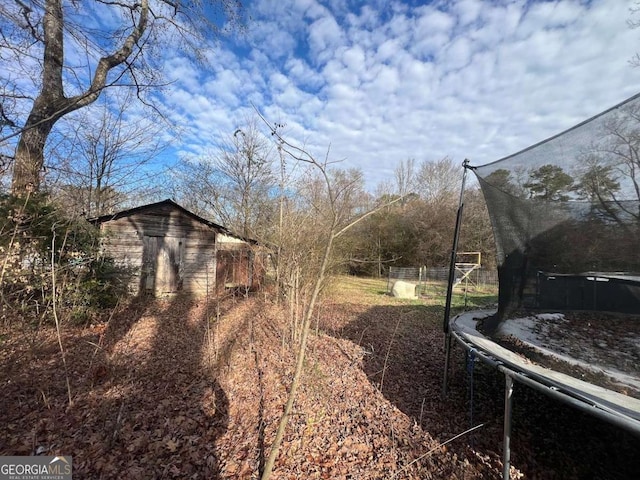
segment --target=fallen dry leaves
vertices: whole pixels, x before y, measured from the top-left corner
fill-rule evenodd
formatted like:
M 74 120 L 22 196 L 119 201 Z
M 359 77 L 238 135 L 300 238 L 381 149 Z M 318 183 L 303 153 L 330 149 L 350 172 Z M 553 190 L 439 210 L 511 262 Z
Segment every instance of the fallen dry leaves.
M 294 347 L 281 340 L 287 328 L 287 311 L 258 298 L 232 298 L 219 302 L 180 297 L 162 300 L 139 299 L 117 313 L 109 324 L 82 329 L 63 328 L 74 405 L 67 405 L 64 375 L 54 330 L 3 329 L 0 356 L 0 455 L 29 455 L 35 452 L 73 455 L 74 478 L 129 479 L 169 478 L 192 479 L 258 478 L 281 414 L 294 369 Z M 489 479 L 501 477 L 500 450 L 501 417 L 489 390 L 479 389 L 477 417 L 494 418 L 475 435 L 475 450 L 465 437 L 439 449 L 438 444 L 469 428 L 465 378 L 459 351 L 454 364 L 450 400 L 440 400 L 442 361 L 441 307 L 359 302 L 326 302 L 321 307 L 318 332 L 310 341 L 303 381 L 272 478 L 283 479 Z M 544 465 L 516 458 L 536 478 L 579 478 L 574 475 L 552 476 Z M 532 448 L 525 448 L 521 458 L 530 459 Z M 415 462 L 432 448 L 435 452 Z M 513 479 L 521 474 L 513 468 Z

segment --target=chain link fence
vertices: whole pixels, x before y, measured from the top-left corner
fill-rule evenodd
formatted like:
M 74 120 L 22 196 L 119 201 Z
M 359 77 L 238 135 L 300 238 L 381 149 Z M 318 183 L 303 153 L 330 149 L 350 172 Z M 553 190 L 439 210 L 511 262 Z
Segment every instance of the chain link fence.
M 418 295 L 427 294 L 430 286 L 443 284 L 445 287 L 448 280 L 449 267 L 433 267 L 429 268 L 424 267 L 390 267 L 388 276 L 387 287 L 387 293 L 391 294 L 395 282 L 400 280 L 416 284 L 416 292 Z M 489 289 L 498 288 L 498 276 L 496 270 L 482 267 L 471 272 L 467 278 L 458 285 L 467 288 Z
M 489 288 L 498 287 L 498 275 L 497 270 L 481 267 L 471 272 L 469 276 L 470 284 L 483 288 L 485 287 Z M 449 268 L 447 267 L 424 268 L 424 279 L 428 282 L 447 282 L 448 280 Z
M 418 293 L 424 289 L 424 283 L 426 267 L 390 267 L 389 269 L 387 287 L 387 293 L 391 294 L 395 282 L 400 280 L 416 284 Z

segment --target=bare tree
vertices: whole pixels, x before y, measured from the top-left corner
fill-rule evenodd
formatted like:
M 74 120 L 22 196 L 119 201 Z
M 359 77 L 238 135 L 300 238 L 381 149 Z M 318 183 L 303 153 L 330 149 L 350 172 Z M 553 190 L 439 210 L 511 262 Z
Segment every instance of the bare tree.
M 259 130 L 254 119 L 248 119 L 242 127 L 238 128 L 223 141 L 219 149 L 194 161 L 186 160 L 181 163 L 177 172 L 179 184 L 178 188 L 187 205 L 196 211 L 213 217 L 219 222 L 246 237 L 266 239 L 273 233 L 268 231 L 275 222 L 278 180 L 273 170 L 273 150 Z
M 4 90 L 7 94 L 15 91 L 14 100 L 19 94 L 29 98 L 31 91 L 27 88 L 17 89 L 21 83 L 19 75 L 34 76 L 32 89 L 37 91 L 30 101 L 26 121 L 10 120 L 21 128 L 0 139 L 0 144 L 17 135 L 11 191 L 18 196 L 40 188 L 45 145 L 56 122 L 65 116 L 94 102 L 105 88 L 126 85 L 134 87 L 138 97 L 143 98 L 145 89 L 160 85 L 158 65 L 152 59 L 168 41 L 197 56 L 199 45 L 207 45 L 206 35 L 219 30 L 215 22 L 220 12 L 233 25 L 239 18 L 239 3 L 235 0 L 219 0 L 186 2 L 169 0 L 127 0 L 115 1 L 97 0 L 88 6 L 86 2 L 66 2 L 62 0 L 22 0 L 0 4 L 0 46 L 7 63 L 25 66 L 20 73 L 11 77 Z M 87 59 L 80 68 L 73 68 L 65 59 L 65 54 L 75 50 Z M 123 21 L 120 26 L 109 33 L 99 19 L 103 15 Z M 11 117 L 4 107 L 8 105 L 3 98 L 3 115 L 9 121 Z M 91 28 L 97 24 L 103 28 Z
M 455 204 L 460 191 L 461 177 L 459 166 L 454 164 L 448 156 L 435 161 L 423 161 L 419 167 L 416 177 L 416 192 L 426 201 L 433 204 L 446 205 Z
M 590 202 L 592 205 L 590 213 L 606 220 L 611 220 L 619 224 L 624 223 L 620 217 L 620 212 L 617 205 L 621 202 L 618 198 L 620 191 L 620 182 L 617 181 L 612 165 L 607 165 L 603 163 L 601 158 L 594 154 L 589 154 L 584 157 L 582 171 L 575 189 L 580 198 Z
M 630 17 L 627 21 L 628 27 L 632 29 L 636 29 L 640 27 L 640 20 L 638 20 L 638 15 L 640 15 L 640 2 L 636 1 L 634 6 L 629 8 L 630 13 Z M 636 53 L 629 62 L 635 67 L 640 66 L 640 54 Z
M 636 105 L 623 109 L 621 113 L 605 125 L 605 132 L 606 136 L 604 144 L 600 151 L 608 159 L 607 163 L 611 164 L 620 182 L 621 196 L 640 202 L 640 109 Z M 638 220 L 640 220 L 640 211 L 630 212 Z
M 578 193 L 596 204 L 601 211 L 618 223 L 629 223 L 628 218 L 640 224 L 640 108 L 635 105 L 623 107 L 617 115 L 613 116 L 604 123 L 600 137 L 584 152 L 581 158 L 582 167 L 577 188 Z
M 277 428 L 276 435 L 262 473 L 262 480 L 268 480 L 271 475 L 294 403 L 301 379 L 311 323 L 320 294 L 325 284 L 330 265 L 335 242 L 351 228 L 386 205 L 382 205 L 365 212 L 358 212 L 354 200 L 358 195 L 361 178 L 345 172 L 332 171 L 331 167 L 332 163 L 326 158 L 322 161 L 318 160 L 305 149 L 289 142 L 283 138 L 276 127 L 269 125 L 281 151 L 290 158 L 311 168 L 308 186 L 308 196 L 304 201 L 310 208 L 305 210 L 307 217 L 313 212 L 317 213 L 316 236 L 317 248 L 305 252 L 283 249 L 288 255 L 292 254 L 301 259 L 306 254 L 304 266 L 312 280 L 308 286 L 308 296 L 302 316 L 294 377 L 290 386 L 287 402 Z M 398 197 L 390 202 L 400 201 L 403 197 Z
M 406 197 L 415 187 L 415 159 L 409 158 L 405 161 L 401 161 L 394 170 L 397 193 L 401 196 Z
M 165 127 L 153 118 L 140 118 L 129 111 L 132 100 L 130 91 L 124 91 L 122 95 L 106 95 L 100 100 L 81 112 L 73 114 L 70 122 L 64 122 L 68 128 L 64 130 L 62 136 L 68 139 L 65 146 L 51 149 L 50 158 L 59 157 L 57 162 L 50 161 L 47 178 L 47 187 L 67 210 L 75 214 L 82 214 L 89 217 L 112 213 L 130 199 L 155 190 L 154 181 L 162 167 L 152 162 L 165 145 L 161 138 Z

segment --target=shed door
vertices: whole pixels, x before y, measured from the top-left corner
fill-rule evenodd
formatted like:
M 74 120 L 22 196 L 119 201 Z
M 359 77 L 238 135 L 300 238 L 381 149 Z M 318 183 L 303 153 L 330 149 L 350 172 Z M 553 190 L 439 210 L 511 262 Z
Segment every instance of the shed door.
M 176 237 L 144 236 L 144 259 L 143 272 L 144 278 L 142 283 L 146 291 L 157 294 L 174 293 L 181 289 L 182 285 L 183 262 L 185 239 Z
M 251 287 L 252 273 L 250 259 L 251 261 L 251 252 L 247 250 L 218 250 L 217 255 L 217 285 L 228 288 L 239 287 Z

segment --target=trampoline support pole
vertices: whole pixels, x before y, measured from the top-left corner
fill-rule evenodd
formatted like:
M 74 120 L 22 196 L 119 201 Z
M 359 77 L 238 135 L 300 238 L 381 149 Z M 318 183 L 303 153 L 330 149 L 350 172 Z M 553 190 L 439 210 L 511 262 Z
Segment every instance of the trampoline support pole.
M 453 285 L 455 278 L 455 267 L 457 252 L 457 248 L 464 207 L 464 193 L 466 181 L 467 170 L 473 167 L 469 167 L 469 160 L 465 159 L 463 163 L 463 175 L 459 200 L 459 204 L 457 212 L 454 233 L 449 269 L 447 289 L 445 304 L 445 310 L 443 322 L 443 330 L 447 335 L 449 331 L 449 319 L 451 308 L 453 289 Z
M 505 372 L 505 399 L 503 445 L 503 480 L 509 480 L 510 476 L 510 446 L 512 419 L 512 406 L 513 400 L 512 398 L 514 385 L 512 376 L 508 373 Z
M 445 333 L 445 357 L 444 370 L 442 390 L 442 399 L 446 398 L 447 393 L 448 375 L 449 371 L 450 355 L 452 341 L 450 333 Z
M 464 193 L 466 180 L 467 170 L 473 167 L 469 167 L 469 160 L 465 159 L 463 163 L 463 175 L 459 200 L 459 205 L 456 218 L 449 270 L 448 281 L 443 323 L 443 330 L 445 334 L 445 360 L 442 393 L 442 398 L 446 398 L 451 344 L 451 337 L 449 329 L 449 318 L 451 311 L 454 278 L 455 276 L 455 264 L 457 252 L 457 248 L 464 204 Z
M 467 352 L 467 369 L 469 376 L 469 422 L 471 428 L 474 424 L 474 372 L 476 360 L 475 353 L 473 349 L 472 349 Z M 474 438 L 473 433 L 470 437 L 470 442 L 473 449 L 474 447 Z

